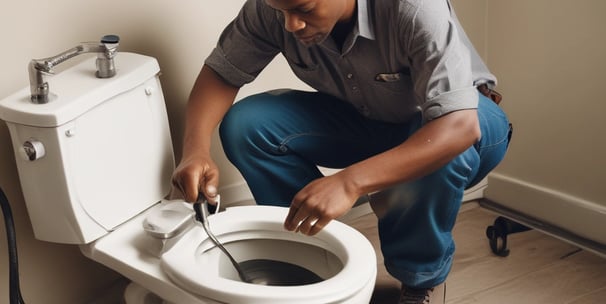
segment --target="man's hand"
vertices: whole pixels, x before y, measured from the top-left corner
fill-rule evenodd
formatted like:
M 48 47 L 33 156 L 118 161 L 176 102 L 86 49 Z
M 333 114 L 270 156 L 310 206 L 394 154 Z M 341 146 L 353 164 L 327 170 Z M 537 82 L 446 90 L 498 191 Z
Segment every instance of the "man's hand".
M 357 192 L 352 189 L 348 189 L 344 175 L 339 173 L 314 180 L 297 193 L 292 201 L 288 216 L 285 221 L 284 226 L 287 230 L 292 231 L 301 232 L 307 235 L 315 235 L 332 220 L 344 214 L 349 211 L 359 196 Z
M 200 157 L 194 157 L 184 158 L 175 170 L 172 177 L 172 182 L 173 188 L 177 190 L 182 194 L 185 201 L 194 203 L 198 196 L 198 191 L 203 191 L 209 202 L 216 205 L 217 190 L 219 179 L 219 171 L 213 160 L 208 156 L 202 156 Z

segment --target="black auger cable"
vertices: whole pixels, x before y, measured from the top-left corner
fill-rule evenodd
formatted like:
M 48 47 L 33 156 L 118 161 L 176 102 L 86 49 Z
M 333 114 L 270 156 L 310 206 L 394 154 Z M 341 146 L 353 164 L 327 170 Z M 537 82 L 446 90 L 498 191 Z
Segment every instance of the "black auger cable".
M 6 227 L 7 239 L 9 254 L 9 270 L 10 292 L 9 296 L 10 300 L 10 304 L 23 304 L 25 303 L 21 295 L 19 279 L 18 260 L 16 236 L 12 214 L 9 202 L 3 190 L 0 187 L 0 201 Z

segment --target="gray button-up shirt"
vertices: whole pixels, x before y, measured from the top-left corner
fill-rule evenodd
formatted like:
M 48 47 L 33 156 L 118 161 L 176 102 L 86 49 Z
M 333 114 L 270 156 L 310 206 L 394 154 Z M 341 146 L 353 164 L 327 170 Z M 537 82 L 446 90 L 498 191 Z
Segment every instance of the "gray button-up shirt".
M 369 118 L 390 122 L 405 122 L 418 111 L 422 111 L 424 120 L 431 120 L 453 111 L 478 107 L 478 93 L 474 86 L 485 83 L 492 85 L 496 84 L 496 78 L 490 73 L 463 31 L 448 0 L 357 0 L 357 22 L 340 49 L 330 36 L 320 44 L 309 47 L 300 43 L 293 34 L 285 30 L 283 13 L 270 7 L 262 0 L 247 0 L 238 16 L 224 30 L 217 45 L 205 62 L 228 82 L 239 87 L 253 80 L 278 53 L 282 53 L 297 77 L 318 91 L 329 94 L 352 104 L 362 114 Z

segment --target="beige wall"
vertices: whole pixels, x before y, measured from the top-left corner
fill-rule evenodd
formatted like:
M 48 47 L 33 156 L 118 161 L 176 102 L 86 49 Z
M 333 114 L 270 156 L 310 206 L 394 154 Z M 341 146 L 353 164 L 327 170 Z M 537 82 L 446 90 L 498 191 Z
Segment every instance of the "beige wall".
M 606 99 L 602 91 L 606 82 L 606 39 L 606 20 L 603 15 L 606 10 L 606 2 L 599 0 L 560 1 L 538 0 L 512 0 L 506 1 L 488 0 L 489 22 L 488 54 L 490 65 L 499 76 L 499 88 L 505 96 L 503 106 L 509 114 L 515 129 L 514 139 L 506 160 L 498 169 L 500 173 L 564 192 L 570 195 L 605 205 L 606 160 L 606 120 L 603 116 L 606 109 Z
M 158 58 L 163 73 L 161 78 L 168 108 L 177 158 L 180 154 L 180 145 L 183 125 L 182 121 L 185 102 L 192 84 L 206 55 L 210 52 L 222 27 L 235 15 L 243 0 L 233 1 L 185 0 L 178 1 L 150 0 L 119 1 L 115 0 L 92 0 L 88 1 L 68 0 L 43 1 L 23 0 L 13 2 L 0 10 L 0 37 L 2 37 L 0 99 L 28 85 L 26 66 L 31 59 L 51 56 L 74 46 L 79 42 L 96 40 L 104 34 L 113 33 L 121 35 L 121 50 L 146 54 Z M 105 289 L 119 276 L 115 273 L 84 258 L 76 247 L 46 243 L 34 240 L 18 180 L 11 143 L 6 125 L 2 123 L 0 127 L 0 186 L 6 193 L 11 203 L 16 224 L 23 295 L 27 303 L 83 303 L 92 296 Z M 468 30 L 470 36 L 484 55 L 484 18 L 486 9 L 485 0 L 464 1 L 460 0 L 455 2 L 462 23 Z M 265 71 L 255 83 L 244 88 L 239 97 L 276 87 L 308 88 L 294 78 L 280 58 Z M 218 143 L 213 152 L 219 164 L 223 168 L 221 184 L 231 184 L 241 182 L 241 176 L 224 158 Z M 0 245 L 0 303 L 8 303 L 8 259 L 5 245 Z M 0 229 L 0 243 L 6 244 L 4 225 Z M 65 63 L 66 67 L 74 63 Z
M 27 65 L 31 59 L 55 55 L 84 41 L 94 41 L 106 34 L 114 33 L 121 36 L 121 50 L 140 53 L 157 57 L 163 73 L 161 79 L 166 99 L 177 157 L 179 157 L 185 103 L 191 87 L 205 57 L 213 47 L 222 28 L 235 16 L 243 1 L 182 0 L 175 2 L 160 0 L 141 0 L 121 1 L 115 0 L 93 1 L 59 0 L 51 2 L 28 0 L 12 3 L 0 10 L 1 66 L 0 99 L 28 85 Z M 38 241 L 34 238 L 20 188 L 10 137 L 5 124 L 0 122 L 0 185 L 10 200 L 16 224 L 23 296 L 28 303 L 83 303 L 106 288 L 118 278 L 117 274 L 83 257 L 76 246 L 57 245 Z M 254 85 L 243 88 L 240 96 L 268 89 L 274 86 L 304 88 L 279 60 L 266 70 Z M 0 303 L 8 303 L 8 260 L 5 231 L 3 224 L 0 230 L 0 280 Z M 214 152 L 219 163 L 223 168 L 222 185 L 239 181 L 241 177 L 222 155 L 220 145 L 215 145 Z M 56 69 L 60 71 L 82 59 L 77 58 Z
M 603 117 L 606 106 L 602 91 L 605 83 L 606 55 L 606 19 L 602 16 L 606 9 L 606 2 L 599 0 L 562 1 L 536 0 L 512 0 L 506 1 L 488 0 L 487 29 L 487 55 L 490 65 L 500 80 L 499 89 L 505 96 L 503 106 L 514 125 L 514 136 L 506 159 L 489 178 L 489 186 L 485 194 L 489 199 L 526 217 L 537 219 L 542 223 L 534 227 L 554 232 L 565 239 L 590 250 L 599 250 L 604 256 L 606 210 L 605 189 L 606 147 L 606 121 Z

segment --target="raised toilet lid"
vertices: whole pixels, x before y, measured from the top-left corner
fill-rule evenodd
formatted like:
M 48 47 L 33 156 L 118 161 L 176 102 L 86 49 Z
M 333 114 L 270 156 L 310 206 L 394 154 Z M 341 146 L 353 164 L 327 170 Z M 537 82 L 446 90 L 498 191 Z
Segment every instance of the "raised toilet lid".
M 230 208 L 209 218 L 209 223 L 215 235 L 226 247 L 229 243 L 249 239 L 254 240 L 263 239 L 287 241 L 319 247 L 333 254 L 342 264 L 342 269 L 322 282 L 298 286 L 268 286 L 245 283 L 238 280 L 219 275 L 218 250 L 214 249 L 214 258 L 210 250 L 215 248 L 200 225 L 196 226 L 184 236 L 168 251 L 161 257 L 161 267 L 174 282 L 190 292 L 218 301 L 229 303 L 331 303 L 343 301 L 355 294 L 368 285 L 370 280 L 374 283 L 376 276 L 376 255 L 370 242 L 358 231 L 340 222 L 334 220 L 316 235 L 311 237 L 285 230 L 282 224 L 288 213 L 288 208 L 268 206 L 242 206 Z M 239 262 L 239 252 L 230 251 Z M 276 248 L 276 250 L 287 250 L 290 248 Z

